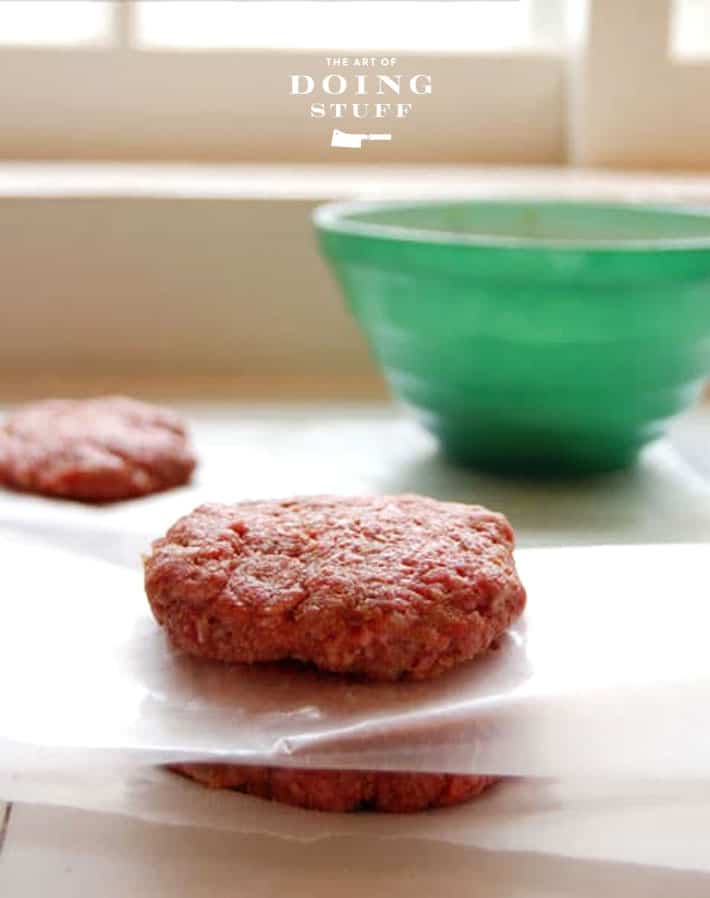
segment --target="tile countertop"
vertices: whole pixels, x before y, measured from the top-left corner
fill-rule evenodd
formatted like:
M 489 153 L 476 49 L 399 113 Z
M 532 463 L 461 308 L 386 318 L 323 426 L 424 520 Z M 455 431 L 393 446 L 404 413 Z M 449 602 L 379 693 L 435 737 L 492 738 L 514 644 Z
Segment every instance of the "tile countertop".
M 480 502 L 505 511 L 515 526 L 520 546 L 609 543 L 710 542 L 710 407 L 700 406 L 677 421 L 668 439 L 647 448 L 635 469 L 579 482 L 516 482 L 454 468 L 440 458 L 431 439 L 389 403 L 328 403 L 248 404 L 195 403 L 181 406 L 192 422 L 203 464 L 192 488 L 109 509 L 102 516 L 105 526 L 157 533 L 175 517 L 201 500 L 322 492 L 421 492 L 441 498 Z M 587 895 L 587 888 L 607 876 L 607 888 L 618 895 L 624 865 L 608 865 L 603 872 L 584 863 L 520 853 L 502 866 L 492 852 L 443 846 L 374 843 L 366 846 L 334 841 L 303 846 L 257 837 L 171 827 L 80 811 L 19 805 L 0 809 L 0 895 L 67 897 L 82 894 L 151 896 L 304 895 L 339 894 L 428 895 L 445 885 L 469 895 L 493 895 L 495 882 L 506 896 Z M 0 526 L 23 530 L 70 549 L 80 549 L 94 520 L 86 508 L 5 494 L 0 505 Z M 707 894 L 708 882 L 679 872 L 655 870 L 652 882 L 643 871 L 623 880 L 625 895 L 646 895 L 668 876 L 666 893 L 691 896 Z

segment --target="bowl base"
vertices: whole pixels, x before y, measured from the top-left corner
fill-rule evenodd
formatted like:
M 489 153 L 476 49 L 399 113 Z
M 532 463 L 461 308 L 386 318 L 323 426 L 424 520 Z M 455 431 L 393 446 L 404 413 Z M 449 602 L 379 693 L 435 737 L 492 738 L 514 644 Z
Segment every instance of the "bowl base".
M 638 458 L 640 448 L 606 454 L 562 454 L 554 456 L 543 454 L 537 455 L 533 452 L 510 452 L 509 447 L 496 453 L 477 451 L 477 447 L 439 436 L 442 454 L 456 466 L 475 469 L 496 475 L 511 477 L 546 479 L 573 479 L 591 477 L 626 469 L 634 465 Z

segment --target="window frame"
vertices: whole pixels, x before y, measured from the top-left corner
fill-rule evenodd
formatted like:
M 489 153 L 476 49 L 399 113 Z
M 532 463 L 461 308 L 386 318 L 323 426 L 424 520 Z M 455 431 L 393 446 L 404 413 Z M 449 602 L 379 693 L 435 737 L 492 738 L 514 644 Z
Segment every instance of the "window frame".
M 710 94 L 710 60 L 680 57 L 672 52 L 673 0 L 590 0 L 586 38 L 575 64 L 571 93 L 574 114 L 570 124 L 571 162 L 581 165 L 610 168 L 652 170 L 707 170 L 710 165 L 710 131 L 707 127 L 707 99 Z M 633 40 L 623 39 L 633 34 Z

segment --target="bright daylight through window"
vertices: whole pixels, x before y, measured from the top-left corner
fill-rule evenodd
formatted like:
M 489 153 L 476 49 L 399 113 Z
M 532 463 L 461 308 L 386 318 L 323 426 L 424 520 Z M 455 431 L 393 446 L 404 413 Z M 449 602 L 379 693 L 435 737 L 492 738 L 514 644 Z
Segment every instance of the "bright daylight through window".
M 37 45 L 101 44 L 109 41 L 116 30 L 129 28 L 129 41 L 134 47 L 210 49 L 223 47 L 320 49 L 351 48 L 398 51 L 470 51 L 489 52 L 534 46 L 555 46 L 563 33 L 564 0 L 473 0 L 466 2 L 401 0 L 322 2 L 315 0 L 275 0 L 268 2 L 241 0 L 118 0 L 114 3 L 96 0 L 6 0 L 0 4 L 0 42 L 4 44 Z

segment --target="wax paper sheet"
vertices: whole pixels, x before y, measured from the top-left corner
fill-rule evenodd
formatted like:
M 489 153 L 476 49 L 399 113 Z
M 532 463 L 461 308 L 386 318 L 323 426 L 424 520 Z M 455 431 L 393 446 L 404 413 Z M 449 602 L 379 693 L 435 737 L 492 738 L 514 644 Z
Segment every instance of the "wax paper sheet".
M 476 773 L 546 777 L 572 776 L 702 778 L 710 774 L 710 656 L 707 650 L 710 615 L 705 583 L 708 548 L 702 545 L 627 546 L 520 550 L 516 557 L 530 597 L 525 616 L 505 635 L 498 650 L 429 682 L 377 683 L 343 679 L 296 665 L 228 665 L 192 658 L 172 649 L 150 614 L 138 570 L 8 537 L 0 543 L 5 587 L 4 624 L 0 638 L 0 769 L 47 767 L 47 748 L 63 769 L 129 761 L 137 766 L 184 760 L 215 760 L 290 766 Z

